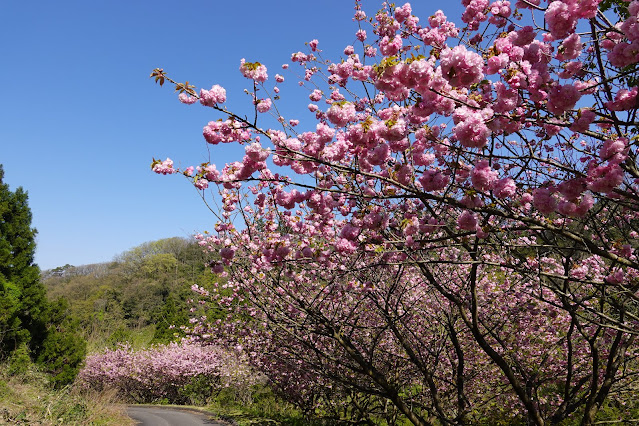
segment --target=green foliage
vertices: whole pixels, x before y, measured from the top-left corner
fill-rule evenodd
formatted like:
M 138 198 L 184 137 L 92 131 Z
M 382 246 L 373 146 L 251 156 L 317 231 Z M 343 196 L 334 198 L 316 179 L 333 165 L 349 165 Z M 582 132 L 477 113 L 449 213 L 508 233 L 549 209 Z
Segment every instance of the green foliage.
M 59 386 L 72 382 L 85 355 L 85 343 L 76 332 L 78 323 L 68 316 L 68 309 L 63 302 L 51 304 L 47 298 L 46 289 L 40 280 L 40 269 L 34 262 L 36 229 L 31 228 L 32 215 L 28 205 L 28 195 L 20 188 L 13 192 L 2 181 L 4 173 L 0 165 L 0 358 L 10 357 L 9 371 L 24 372 L 32 360 L 36 360 L 51 376 L 51 380 Z
M 607 401 L 598 413 L 597 412 L 596 422 L 601 422 L 601 424 L 609 423 L 610 424 L 618 423 L 625 424 L 619 421 L 621 419 L 629 424 L 635 423 L 639 423 L 639 401 L 635 398 L 627 398 L 623 403 L 617 400 L 613 400 Z
M 7 371 L 10 376 L 22 375 L 26 374 L 33 365 L 30 356 L 30 352 L 26 344 L 27 343 L 22 343 L 11 355 L 9 358 Z
M 132 340 L 132 331 L 124 326 L 125 325 L 121 325 L 115 329 L 111 335 L 107 338 L 105 342 L 106 346 L 110 349 L 116 349 L 120 343 L 129 342 Z
M 18 316 L 20 299 L 21 299 L 21 292 L 17 285 L 6 281 L 2 275 L 0 275 L 0 356 L 4 351 L 5 355 L 12 348 L 19 347 L 21 342 L 23 343 L 28 340 L 28 331 L 21 328 L 21 322 Z
M 37 351 L 46 336 L 46 317 L 47 303 L 45 289 L 39 280 L 39 268 L 33 262 L 35 251 L 35 236 L 37 231 L 31 227 L 32 216 L 28 204 L 28 197 L 21 187 L 12 192 L 7 184 L 3 183 L 4 171 L 0 165 L 0 306 L 12 305 L 4 314 L 0 314 L 0 355 L 6 356 L 19 347 L 21 343 L 27 342 L 32 351 Z
M 175 333 L 180 331 L 180 326 L 187 325 L 191 314 L 187 300 L 193 297 L 190 287 L 194 284 L 203 285 L 212 276 L 205 266 L 206 255 L 194 240 L 179 238 L 169 238 L 142 244 L 117 256 L 113 262 L 101 264 L 78 266 L 65 265 L 43 273 L 43 281 L 51 298 L 65 297 L 70 303 L 70 311 L 79 321 L 79 326 L 93 349 L 113 348 L 117 343 L 128 342 L 135 338 L 139 330 L 155 329 L 152 343 L 166 343 L 175 340 Z
M 600 4 L 599 3 L 599 8 L 602 12 L 606 12 L 612 9 L 615 14 L 625 19 L 629 18 L 628 6 L 628 2 L 621 0 L 602 0 Z
M 120 324 L 111 334 L 104 338 L 92 341 L 91 352 L 101 351 L 104 349 L 115 350 L 122 344 L 127 344 L 136 350 L 145 349 L 154 344 L 155 326 L 151 325 L 134 329 L 126 327 L 124 324 Z
M 47 373 L 51 374 L 51 380 L 55 387 L 61 387 L 72 382 L 77 374 L 86 354 L 86 342 L 76 331 L 79 324 L 78 320 L 68 315 L 68 305 L 64 299 L 60 299 L 51 307 L 50 314 L 51 324 L 42 348 L 38 356 L 37 361 Z
M 234 388 L 225 388 L 210 400 L 208 408 L 215 413 L 222 419 L 230 422 L 239 426 L 260 425 L 313 426 L 335 425 L 334 420 L 324 420 L 318 417 L 305 415 L 292 405 L 286 402 L 276 394 L 266 385 L 257 385 L 252 388 L 250 394 L 238 393 Z
M 189 321 L 189 313 L 184 308 L 185 304 L 184 300 L 179 300 L 176 295 L 171 295 L 166 300 L 161 309 L 159 317 L 156 323 L 156 327 L 152 343 L 156 343 L 165 344 L 176 340 L 176 336 L 181 337 L 185 334 L 179 328 L 180 325 L 187 325 Z
M 209 400 L 212 396 L 215 388 L 211 383 L 211 379 L 203 375 L 201 375 L 193 378 L 189 383 L 183 386 L 178 390 L 179 398 L 183 401 L 187 401 L 189 404 L 194 405 L 202 406 L 206 405 Z

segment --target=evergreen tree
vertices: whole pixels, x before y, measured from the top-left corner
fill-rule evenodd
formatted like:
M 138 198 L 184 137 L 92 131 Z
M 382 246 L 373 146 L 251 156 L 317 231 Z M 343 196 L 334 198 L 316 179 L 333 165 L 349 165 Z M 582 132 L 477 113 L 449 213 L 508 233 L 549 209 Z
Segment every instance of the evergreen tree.
M 37 351 L 42 344 L 46 334 L 46 314 L 47 304 L 45 287 L 40 283 L 38 266 L 33 263 L 35 251 L 35 236 L 37 231 L 31 227 L 32 216 L 28 204 L 28 195 L 21 187 L 14 192 L 10 191 L 9 186 L 3 182 L 4 172 L 0 165 L 0 305 L 12 305 L 9 311 L 0 316 L 2 333 L 1 348 L 4 355 L 13 351 L 23 342 L 27 342 L 32 351 Z
M 156 327 L 152 342 L 165 344 L 176 340 L 176 334 L 182 337 L 184 333 L 180 331 L 180 326 L 188 326 L 190 317 L 187 304 L 177 294 L 171 294 L 165 301 L 159 314 L 159 317 L 156 323 Z
M 79 321 L 69 314 L 69 307 L 66 299 L 58 299 L 57 301 L 50 303 L 47 332 L 47 336 L 40 351 L 37 355 L 37 362 L 44 367 L 51 376 L 52 383 L 57 386 L 61 386 L 73 381 L 86 354 L 86 341 L 82 339 L 77 331 L 79 326 Z
M 28 203 L 27 193 L 21 188 L 11 191 L 8 185 L 3 182 L 4 172 L 0 164 L 0 358 L 5 358 L 25 343 L 28 348 L 32 359 L 37 361 L 52 375 L 54 384 L 65 384 L 72 380 L 85 353 L 85 342 L 81 340 L 72 326 L 74 320 L 67 317 L 67 306 L 62 302 L 52 304 L 48 302 L 44 285 L 40 282 L 40 268 L 34 263 L 36 230 L 31 227 L 32 216 Z

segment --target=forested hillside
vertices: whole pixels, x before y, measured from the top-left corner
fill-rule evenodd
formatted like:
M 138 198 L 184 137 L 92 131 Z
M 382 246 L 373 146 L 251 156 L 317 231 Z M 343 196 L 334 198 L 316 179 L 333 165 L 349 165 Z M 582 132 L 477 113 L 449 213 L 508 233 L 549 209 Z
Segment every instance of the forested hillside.
M 190 289 L 192 284 L 204 285 L 214 277 L 206 267 L 205 253 L 195 240 L 175 237 L 146 243 L 116 256 L 112 262 L 77 266 L 67 265 L 43 272 L 42 278 L 51 299 L 65 298 L 69 303 L 72 313 L 79 321 L 82 332 L 94 349 L 99 349 L 103 346 L 113 346 L 119 342 L 130 341 L 141 333 L 152 338 L 152 342 L 167 342 L 173 339 L 180 326 L 188 323 L 191 306 L 187 301 L 193 296 Z

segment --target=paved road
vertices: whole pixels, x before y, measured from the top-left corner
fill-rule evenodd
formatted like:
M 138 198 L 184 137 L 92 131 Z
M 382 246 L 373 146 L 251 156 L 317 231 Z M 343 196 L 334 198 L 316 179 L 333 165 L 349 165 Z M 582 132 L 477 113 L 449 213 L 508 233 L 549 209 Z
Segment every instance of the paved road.
M 171 407 L 145 406 L 128 406 L 126 410 L 127 415 L 136 421 L 138 426 L 197 426 L 201 425 L 222 426 L 228 426 L 228 424 L 221 423 L 210 419 L 210 416 L 198 411 L 186 409 L 182 409 Z

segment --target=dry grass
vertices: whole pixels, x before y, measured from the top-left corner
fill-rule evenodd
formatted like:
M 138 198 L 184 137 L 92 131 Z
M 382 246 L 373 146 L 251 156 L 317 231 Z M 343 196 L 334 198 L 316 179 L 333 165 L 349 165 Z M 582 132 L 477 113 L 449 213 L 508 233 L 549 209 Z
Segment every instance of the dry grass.
M 54 390 L 48 385 L 47 377 L 34 368 L 30 368 L 21 374 L 9 375 L 7 371 L 6 365 L 0 365 L 0 424 L 15 425 L 120 425 L 127 426 L 135 423 L 124 414 L 124 405 L 118 404 L 114 392 L 105 392 L 100 394 L 80 392 L 72 387 L 67 387 L 60 390 Z

